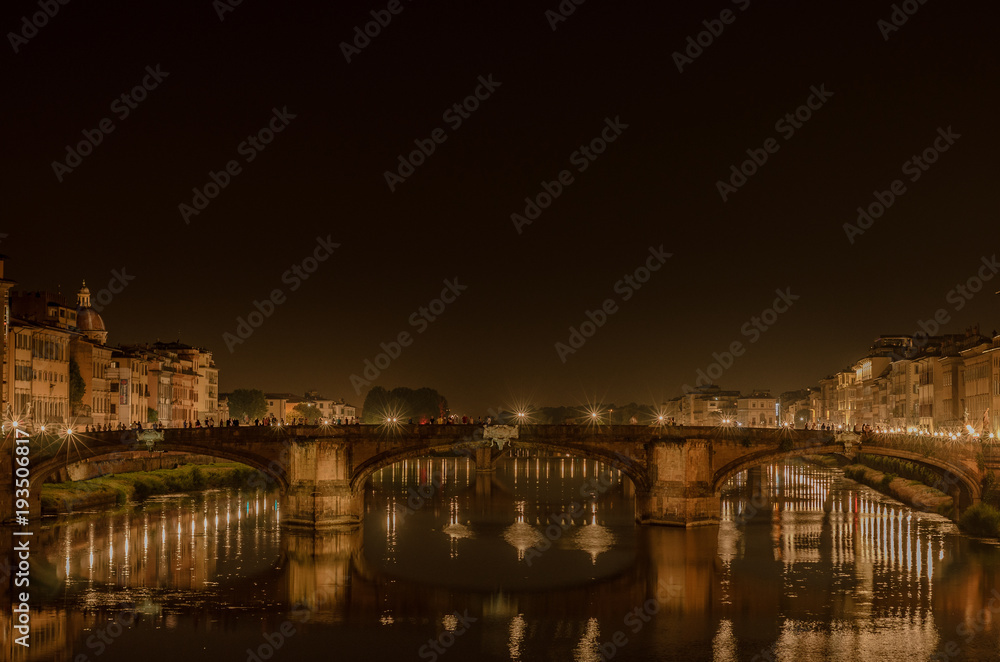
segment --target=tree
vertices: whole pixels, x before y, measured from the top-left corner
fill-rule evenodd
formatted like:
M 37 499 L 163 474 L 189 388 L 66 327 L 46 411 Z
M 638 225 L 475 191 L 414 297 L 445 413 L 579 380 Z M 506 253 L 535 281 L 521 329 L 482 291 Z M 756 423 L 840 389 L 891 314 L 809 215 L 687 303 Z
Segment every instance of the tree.
M 158 422 L 158 414 L 157 410 L 149 407 L 147 409 L 147 418 L 149 423 L 154 423 Z
M 305 419 L 307 423 L 320 418 L 320 411 L 314 404 L 304 403 L 299 403 L 292 409 L 292 415 L 297 418 L 301 418 Z
M 394 416 L 403 420 L 411 418 L 417 421 L 446 416 L 448 408 L 447 400 L 434 389 L 426 387 L 414 390 L 406 387 L 399 387 L 389 391 L 377 385 L 368 392 L 362 410 L 362 422 L 369 424 L 382 424 L 387 416 Z
M 84 395 L 86 388 L 86 384 L 83 378 L 78 364 L 74 359 L 70 359 L 69 366 L 69 391 L 71 408 L 76 408 L 82 405 Z
M 229 396 L 228 401 L 230 416 L 236 419 L 241 419 L 248 416 L 250 419 L 263 418 L 267 413 L 267 402 L 264 392 L 258 389 L 236 389 Z

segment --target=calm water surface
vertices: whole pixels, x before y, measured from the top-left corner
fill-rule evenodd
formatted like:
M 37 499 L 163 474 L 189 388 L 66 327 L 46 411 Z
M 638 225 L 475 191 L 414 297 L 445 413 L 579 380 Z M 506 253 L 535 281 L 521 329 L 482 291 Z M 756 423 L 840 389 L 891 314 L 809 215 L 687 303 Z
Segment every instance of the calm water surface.
M 277 494 L 228 490 L 159 498 L 113 512 L 95 512 L 55 521 L 36 537 L 32 573 L 33 644 L 29 652 L 15 650 L 14 659 L 67 661 L 288 660 L 608 660 L 998 660 L 1000 649 L 1000 547 L 962 537 L 947 519 L 914 511 L 842 477 L 839 471 L 809 466 L 774 465 L 755 476 L 741 475 L 724 490 L 722 525 L 686 530 L 634 526 L 634 494 L 629 480 L 590 460 L 518 457 L 502 461 L 495 475 L 478 475 L 464 458 L 413 460 L 374 474 L 367 488 L 364 529 L 352 535 L 303 536 L 282 528 Z M 551 519 L 572 511 L 578 502 L 577 517 L 558 527 Z M 9 621 L 4 627 L 5 649 L 11 646 Z

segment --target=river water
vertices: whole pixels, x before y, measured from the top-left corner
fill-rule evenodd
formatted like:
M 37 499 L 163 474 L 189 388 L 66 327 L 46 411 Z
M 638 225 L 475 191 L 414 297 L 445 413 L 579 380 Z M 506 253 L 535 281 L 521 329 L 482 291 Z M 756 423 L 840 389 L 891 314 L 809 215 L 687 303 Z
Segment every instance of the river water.
M 7 621 L 4 644 L 17 660 L 89 661 L 302 660 L 568 660 L 587 662 L 606 660 L 1000 660 L 1000 546 L 962 537 L 947 519 L 915 511 L 843 478 L 836 469 L 779 464 L 736 477 L 724 490 L 722 524 L 688 530 L 634 526 L 634 495 L 630 480 L 595 462 L 575 459 L 518 457 L 502 460 L 495 475 L 479 474 L 465 458 L 412 460 L 375 473 L 367 487 L 364 529 L 349 535 L 305 535 L 283 529 L 277 494 L 231 490 L 162 497 L 114 511 L 86 513 L 51 522 L 35 539 L 31 574 L 32 648 L 13 646 Z

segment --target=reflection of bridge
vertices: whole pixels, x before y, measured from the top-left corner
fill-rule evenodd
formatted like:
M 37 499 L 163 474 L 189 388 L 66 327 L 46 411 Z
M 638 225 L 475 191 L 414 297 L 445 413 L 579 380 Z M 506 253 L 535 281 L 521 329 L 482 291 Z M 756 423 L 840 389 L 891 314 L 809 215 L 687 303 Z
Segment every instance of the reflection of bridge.
M 637 522 L 688 526 L 719 521 L 721 485 L 731 476 L 752 467 L 802 455 L 832 453 L 851 456 L 863 447 L 865 453 L 905 459 L 930 468 L 943 476 L 939 485 L 962 507 L 980 501 L 983 472 L 1000 468 L 1000 453 L 987 449 L 985 469 L 980 470 L 976 455 L 984 451 L 978 442 L 956 443 L 944 448 L 937 440 L 901 435 L 861 436 L 828 432 L 779 429 L 566 425 L 522 426 L 515 446 L 602 461 L 624 472 L 636 486 Z M 481 426 L 402 426 L 391 428 L 380 426 L 323 426 L 168 429 L 152 450 L 196 453 L 243 463 L 265 472 L 283 491 L 286 524 L 320 528 L 357 528 L 363 516 L 363 486 L 373 471 L 409 458 L 440 454 L 461 454 L 474 458 L 478 471 L 491 471 L 502 452 L 485 444 Z M 31 440 L 31 513 L 40 513 L 40 486 L 45 480 L 70 463 L 104 457 L 137 447 L 126 433 L 110 432 L 62 437 L 41 435 Z M 13 516 L 12 454 L 7 450 L 0 461 L 0 516 L 5 522 Z

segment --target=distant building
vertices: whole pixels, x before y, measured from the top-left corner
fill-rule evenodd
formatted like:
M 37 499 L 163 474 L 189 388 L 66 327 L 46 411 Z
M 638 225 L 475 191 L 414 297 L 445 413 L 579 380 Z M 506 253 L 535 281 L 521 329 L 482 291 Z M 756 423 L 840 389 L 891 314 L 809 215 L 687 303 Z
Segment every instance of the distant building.
M 317 418 L 322 421 L 327 420 L 333 422 L 339 419 L 343 421 L 354 422 L 357 416 L 356 408 L 342 400 L 338 401 L 326 398 L 315 391 L 308 391 L 303 397 L 290 393 L 265 393 L 267 404 L 267 415 L 282 420 L 289 421 L 300 416 L 295 410 L 297 405 L 315 406 L 317 413 Z
M 736 421 L 743 427 L 776 427 L 778 423 L 777 400 L 767 391 L 755 391 L 747 396 L 738 397 Z
M 267 416 L 280 420 L 284 420 L 288 416 L 288 412 L 297 404 L 303 400 L 300 397 L 290 393 L 266 393 L 265 396 L 267 403 Z
M 680 397 L 680 415 L 674 419 L 680 424 L 695 426 L 712 426 L 721 425 L 725 421 L 734 419 L 738 408 L 739 391 L 725 390 L 714 384 L 695 388 Z
M 194 375 L 193 383 L 189 387 L 193 389 L 192 398 L 194 419 L 203 423 L 209 418 L 221 420 L 218 410 L 218 371 L 215 366 L 212 353 L 206 349 L 195 347 L 178 342 L 156 342 L 150 347 L 154 353 L 177 357 L 179 361 L 183 363 L 183 368 L 190 370 Z M 183 381 L 191 381 L 184 376 Z

